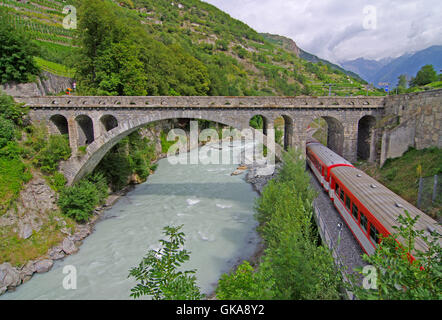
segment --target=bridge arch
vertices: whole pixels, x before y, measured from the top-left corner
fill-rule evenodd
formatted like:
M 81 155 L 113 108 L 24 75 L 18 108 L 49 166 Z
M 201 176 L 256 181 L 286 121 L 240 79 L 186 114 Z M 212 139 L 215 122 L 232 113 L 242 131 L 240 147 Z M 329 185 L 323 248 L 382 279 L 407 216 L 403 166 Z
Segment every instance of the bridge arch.
M 358 129 L 357 152 L 357 157 L 362 160 L 375 161 L 376 157 L 376 132 L 375 128 L 376 122 L 376 118 L 370 115 L 366 115 L 359 119 L 358 124 Z
M 117 127 L 118 125 L 118 121 L 116 117 L 112 115 L 108 114 L 104 114 L 100 119 L 100 123 L 102 127 L 103 131 L 102 129 L 103 132 L 109 131 Z
M 267 135 L 267 131 L 268 127 L 271 122 L 268 117 L 265 116 L 261 114 L 257 113 L 252 116 L 249 121 L 249 126 L 255 129 L 262 130 L 264 135 Z
M 341 120 L 335 117 L 327 115 L 323 115 L 313 119 L 310 124 L 308 131 L 310 131 L 307 135 L 313 135 L 314 138 L 316 132 L 316 139 L 338 154 L 342 156 L 344 152 L 344 127 Z
M 275 137 L 276 143 L 280 143 L 280 144 L 286 152 L 287 151 L 289 147 L 293 145 L 293 132 L 294 124 L 293 120 L 290 116 L 285 114 L 281 114 L 279 117 L 274 120 L 275 133 Z M 282 133 L 282 136 L 278 136 L 281 135 Z
M 69 129 L 68 122 L 65 116 L 58 114 L 54 114 L 56 115 L 52 115 L 49 119 L 49 130 L 51 134 L 57 133 L 55 134 L 69 135 Z
M 81 114 L 83 115 L 79 115 L 74 119 L 77 123 L 77 142 L 79 146 L 83 146 L 91 144 L 95 140 L 94 133 L 94 129 L 93 120 L 87 115 Z
M 88 174 L 92 172 L 109 150 L 125 137 L 144 126 L 150 123 L 162 120 L 167 120 L 179 118 L 198 119 L 202 119 L 220 123 L 236 129 L 241 130 L 250 127 L 242 122 L 239 118 L 232 117 L 219 119 L 221 117 L 209 113 L 195 116 L 195 113 L 191 111 L 176 111 L 173 116 L 162 113 L 155 113 L 151 115 L 128 120 L 120 122 L 118 126 L 108 131 L 104 132 L 98 137 L 88 146 L 84 155 L 80 157 L 72 157 L 68 160 L 61 163 L 60 168 L 67 180 L 69 185 L 73 184 Z M 275 151 L 276 157 L 280 158 L 281 148 L 275 145 Z M 256 136 L 263 135 L 258 130 L 254 130 Z M 267 146 L 267 138 L 264 134 L 263 141 Z

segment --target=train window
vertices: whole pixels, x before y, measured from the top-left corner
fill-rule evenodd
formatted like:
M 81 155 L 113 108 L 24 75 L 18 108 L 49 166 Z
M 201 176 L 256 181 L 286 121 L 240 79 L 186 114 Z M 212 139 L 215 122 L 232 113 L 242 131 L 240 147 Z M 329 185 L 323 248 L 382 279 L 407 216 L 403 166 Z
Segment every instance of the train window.
M 346 206 L 349 211 L 351 207 L 351 201 L 349 197 L 347 195 L 346 197 Z
M 340 197 L 343 202 L 344 202 L 344 194 L 345 194 L 343 189 L 341 189 L 340 192 Z
M 377 229 L 371 223 L 370 228 L 370 238 L 371 240 L 375 245 L 379 243 L 379 233 Z
M 338 184 L 336 182 L 335 187 L 335 191 L 336 195 L 339 195 L 340 191 L 340 188 Z
M 360 216 L 360 224 L 364 231 L 367 232 L 367 226 L 368 222 L 366 217 L 361 211 Z
M 358 208 L 353 202 L 352 211 L 353 216 L 357 222 L 358 220 Z

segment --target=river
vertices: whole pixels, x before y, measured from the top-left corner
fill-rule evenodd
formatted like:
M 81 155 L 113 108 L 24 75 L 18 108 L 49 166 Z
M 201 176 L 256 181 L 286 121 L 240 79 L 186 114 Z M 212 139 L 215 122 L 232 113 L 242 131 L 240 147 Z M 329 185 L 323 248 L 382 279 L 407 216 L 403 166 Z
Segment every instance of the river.
M 232 143 L 225 143 L 222 149 L 212 146 L 204 150 L 198 149 L 172 158 L 160 160 L 156 172 L 148 180 L 124 196 L 111 208 L 104 212 L 102 221 L 98 222 L 93 233 L 85 239 L 78 253 L 57 261 L 49 272 L 42 274 L 35 274 L 31 280 L 17 288 L 15 292 L 6 293 L 0 299 L 130 299 L 130 289 L 136 284 L 134 278 L 128 278 L 129 269 L 137 265 L 149 249 L 156 249 L 160 246 L 158 240 L 164 237 L 162 227 L 184 225 L 183 230 L 186 236 L 185 248 L 191 251 L 191 258 L 184 266 L 185 270 L 196 269 L 197 283 L 205 294 L 212 293 L 221 275 L 229 271 L 243 259 L 247 259 L 253 255 L 259 245 L 259 237 L 255 230 L 257 223 L 254 217 L 254 203 L 257 195 L 250 185 L 244 181 L 244 174 L 236 176 L 231 175 L 239 163 L 238 151 L 242 148 L 253 148 L 253 142 L 236 141 Z M 233 160 L 231 164 L 172 164 L 170 160 L 182 159 L 197 154 L 204 160 L 208 157 L 232 154 Z M 64 274 L 63 269 L 67 266 L 72 266 L 76 271 L 76 289 L 65 289 L 62 281 L 73 273 Z

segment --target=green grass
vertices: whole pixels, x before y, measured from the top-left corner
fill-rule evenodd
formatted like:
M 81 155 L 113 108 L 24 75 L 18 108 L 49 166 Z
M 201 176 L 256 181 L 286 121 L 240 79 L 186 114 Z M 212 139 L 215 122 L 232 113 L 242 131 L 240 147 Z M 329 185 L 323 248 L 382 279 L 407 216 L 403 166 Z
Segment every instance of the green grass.
M 6 227 L 0 228 L 0 264 L 7 262 L 14 266 L 24 266 L 29 260 L 34 260 L 46 254 L 49 249 L 54 246 L 59 244 L 63 239 L 65 237 L 60 230 L 65 226 L 61 222 L 63 219 L 66 223 L 66 228 L 71 229 L 71 231 L 75 230 L 75 223 L 70 219 L 64 217 L 58 213 L 50 213 L 47 220 L 43 224 L 41 228 L 38 232 L 34 231 L 32 235 L 27 239 L 20 238 L 17 233 L 13 231 L 13 227 Z M 60 221 L 56 221 L 54 217 L 58 216 Z
M 422 177 L 428 177 L 442 173 L 442 149 L 434 147 L 422 150 L 418 150 L 411 148 L 401 157 L 393 159 L 388 159 L 382 168 L 363 162 L 355 164 L 360 168 L 383 184 L 388 188 L 399 195 L 406 200 L 414 205 L 418 204 L 417 203 L 419 176 L 418 167 L 421 166 L 421 173 Z M 435 208 L 431 208 L 426 212 L 434 217 L 441 213 L 441 206 Z
M 39 57 L 34 57 L 35 60 L 38 66 L 43 70 L 51 73 L 56 75 L 70 78 L 74 78 L 75 70 L 67 68 L 66 66 L 59 64 L 54 62 L 48 61 Z
M 10 207 L 13 202 L 19 195 L 22 188 L 23 184 L 27 182 L 33 177 L 25 165 L 20 159 L 16 159 L 0 158 L 0 215 L 4 214 Z

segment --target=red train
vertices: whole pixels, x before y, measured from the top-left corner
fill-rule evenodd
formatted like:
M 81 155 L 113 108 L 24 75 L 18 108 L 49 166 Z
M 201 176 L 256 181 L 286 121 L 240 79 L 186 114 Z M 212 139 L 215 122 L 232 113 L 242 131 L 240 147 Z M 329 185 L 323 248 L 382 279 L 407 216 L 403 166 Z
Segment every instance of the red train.
M 398 226 L 397 217 L 407 210 L 412 217 L 420 216 L 415 227 L 420 230 L 424 230 L 427 235 L 435 230 L 442 235 L 442 228 L 436 221 L 360 170 L 356 168 L 349 162 L 323 145 L 316 141 L 309 141 L 306 147 L 307 163 L 318 180 L 329 195 L 332 202 L 364 251 L 369 255 L 373 254 L 382 236 L 387 236 L 395 232 L 392 226 Z M 415 248 L 425 252 L 428 248 L 423 240 L 417 238 Z

